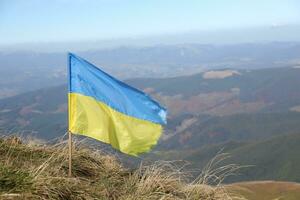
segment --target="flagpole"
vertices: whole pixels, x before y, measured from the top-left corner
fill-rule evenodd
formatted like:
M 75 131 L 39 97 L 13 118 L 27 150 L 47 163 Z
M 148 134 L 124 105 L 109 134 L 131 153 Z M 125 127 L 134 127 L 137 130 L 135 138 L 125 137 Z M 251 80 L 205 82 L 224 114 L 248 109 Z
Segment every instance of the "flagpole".
M 68 168 L 69 166 L 68 173 L 68 177 L 72 177 L 72 134 L 69 130 L 68 132 L 68 137 L 69 135 L 68 141 L 69 157 L 68 162 L 69 160 L 68 165 L 69 163 Z
M 69 94 L 71 87 L 71 82 L 70 78 L 71 74 L 71 67 L 70 54 L 68 53 L 67 57 L 68 61 L 67 59 L 68 67 L 67 66 L 68 75 L 68 115 L 67 119 L 68 127 L 68 176 L 69 178 L 72 177 L 72 132 L 70 130 L 70 123 L 69 125 L 70 117 L 70 106 L 71 100 Z

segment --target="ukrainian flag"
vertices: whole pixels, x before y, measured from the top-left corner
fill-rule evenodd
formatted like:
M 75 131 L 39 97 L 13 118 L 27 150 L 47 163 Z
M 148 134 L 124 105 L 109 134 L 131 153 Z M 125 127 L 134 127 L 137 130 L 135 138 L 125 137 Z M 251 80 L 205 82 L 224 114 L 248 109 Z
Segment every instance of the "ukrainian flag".
M 73 54 L 69 54 L 69 89 L 68 98 L 69 120 L 69 131 L 73 133 L 90 137 L 112 145 L 115 148 L 127 154 L 134 155 L 149 151 L 153 145 L 157 143 L 162 131 L 162 125 L 166 123 L 166 110 L 144 93 L 120 81 L 109 75 L 87 61 Z

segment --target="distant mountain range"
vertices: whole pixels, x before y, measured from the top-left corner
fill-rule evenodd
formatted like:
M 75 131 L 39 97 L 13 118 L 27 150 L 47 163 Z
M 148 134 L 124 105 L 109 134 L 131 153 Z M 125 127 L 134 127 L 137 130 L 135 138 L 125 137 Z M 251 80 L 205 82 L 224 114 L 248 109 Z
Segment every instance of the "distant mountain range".
M 177 76 L 189 75 L 208 70 L 229 68 L 240 69 L 253 69 L 300 66 L 300 42 L 270 42 L 268 43 L 251 43 L 228 45 L 213 45 L 193 44 L 171 45 L 160 45 L 145 47 L 123 47 L 112 49 L 93 50 L 81 52 L 76 52 L 81 56 L 89 60 L 93 63 L 119 78 L 124 79 L 139 77 L 154 77 L 161 78 Z M 19 52 L 8 52 L 0 51 L 0 98 L 8 97 L 25 92 L 47 87 L 59 85 L 65 83 L 67 60 L 66 53 L 53 53 Z
M 139 47 L 161 45 L 168 46 L 182 44 L 209 44 L 222 45 L 248 43 L 267 43 L 277 41 L 277 42 L 296 41 L 300 41 L 299 34 L 300 36 L 300 27 L 299 23 L 297 24 L 274 23 L 268 25 L 253 27 L 254 26 L 249 27 L 237 28 L 232 27 L 228 29 L 204 30 L 194 30 L 182 32 L 160 34 L 156 35 L 126 37 L 124 38 L 118 38 L 103 40 L 98 40 L 70 41 L 48 42 L 24 43 L 12 45 L 4 45 L 0 46 L 0 50 L 13 51 L 17 49 L 21 50 L 23 49 L 44 52 L 48 52 L 81 51 L 100 49 L 115 48 L 122 46 L 134 46 Z
M 300 139 L 300 69 L 297 65 L 292 67 L 260 69 L 261 70 L 237 69 L 208 70 L 199 74 L 169 78 L 144 78 L 130 79 L 126 82 L 145 91 L 157 99 L 168 108 L 169 114 L 168 124 L 158 146 L 149 154 L 145 155 L 145 159 L 182 159 L 191 161 L 193 167 L 200 168 L 219 151 L 228 152 L 233 156 L 226 163 L 232 162 L 243 165 L 255 165 L 241 170 L 242 175 L 229 179 L 228 181 L 258 180 L 269 179 L 293 181 L 300 181 L 299 171 L 300 157 L 298 156 Z M 66 132 L 67 104 L 66 85 L 29 92 L 0 100 L 0 132 L 7 134 L 17 133 L 26 135 L 30 134 L 45 139 L 52 139 L 62 135 Z

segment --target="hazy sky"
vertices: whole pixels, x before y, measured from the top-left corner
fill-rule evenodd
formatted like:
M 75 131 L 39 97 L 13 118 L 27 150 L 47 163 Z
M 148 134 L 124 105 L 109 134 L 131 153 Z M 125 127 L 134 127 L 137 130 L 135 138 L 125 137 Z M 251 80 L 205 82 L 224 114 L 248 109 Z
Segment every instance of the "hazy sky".
M 300 0 L 0 0 L 0 45 L 6 45 L 19 43 L 44 42 L 77 41 L 110 39 L 180 33 L 191 31 L 200 31 L 205 30 L 211 31 L 218 30 L 218 31 L 265 26 L 279 26 L 300 24 Z

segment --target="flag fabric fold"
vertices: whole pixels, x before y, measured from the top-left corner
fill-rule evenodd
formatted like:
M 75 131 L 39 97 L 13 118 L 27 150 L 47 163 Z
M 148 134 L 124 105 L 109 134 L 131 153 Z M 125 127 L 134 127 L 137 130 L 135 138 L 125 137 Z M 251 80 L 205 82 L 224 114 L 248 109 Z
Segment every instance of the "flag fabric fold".
M 73 133 L 90 137 L 112 145 L 115 148 L 126 154 L 135 155 L 149 151 L 153 145 L 157 143 L 162 131 L 162 125 L 166 124 L 166 109 L 160 106 L 157 102 L 153 100 L 146 94 L 114 78 L 87 61 L 71 53 L 69 55 L 69 89 L 68 98 L 69 120 L 69 131 Z

